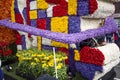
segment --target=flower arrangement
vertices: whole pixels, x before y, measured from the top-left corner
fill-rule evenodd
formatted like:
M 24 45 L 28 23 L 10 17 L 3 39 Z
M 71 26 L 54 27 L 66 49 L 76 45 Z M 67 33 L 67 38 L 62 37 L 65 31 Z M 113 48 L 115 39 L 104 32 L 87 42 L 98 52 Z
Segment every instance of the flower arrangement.
M 18 63 L 17 69 L 23 73 L 32 73 L 36 78 L 43 74 L 48 74 L 54 77 L 55 77 L 54 61 L 54 58 L 53 53 L 54 52 L 45 50 L 39 51 L 36 49 L 27 49 L 29 50 L 20 51 L 16 52 L 18 53 L 16 54 L 19 60 L 19 65 Z M 60 52 L 57 52 L 56 54 L 56 58 L 57 66 L 56 66 L 58 74 L 58 78 L 59 80 L 63 80 L 67 78 L 66 69 L 66 67 L 64 63 L 64 60 L 68 58 L 67 57 L 64 53 Z
M 10 44 L 16 41 L 15 31 L 12 30 L 4 27 L 2 26 L 0 26 L 0 40 L 1 42 L 5 42 Z
M 4 57 L 12 54 L 12 49 L 11 51 L 8 47 L 9 43 L 5 42 L 0 42 L 0 57 Z
M 77 33 L 71 34 L 67 34 L 55 32 L 51 32 L 47 30 L 43 30 L 28 26 L 29 25 L 24 25 L 16 23 L 12 23 L 6 20 L 0 20 L 0 25 L 3 25 L 9 28 L 11 28 L 17 30 L 23 31 L 29 33 L 33 34 L 31 35 L 41 36 L 45 38 L 51 39 L 57 41 L 70 44 L 80 42 L 84 40 L 89 38 L 98 36 L 109 33 L 114 32 L 117 30 L 118 30 L 117 24 L 116 23 L 112 17 L 109 17 L 105 19 L 105 23 L 104 26 L 101 27 L 97 29 L 92 29 L 84 31 Z

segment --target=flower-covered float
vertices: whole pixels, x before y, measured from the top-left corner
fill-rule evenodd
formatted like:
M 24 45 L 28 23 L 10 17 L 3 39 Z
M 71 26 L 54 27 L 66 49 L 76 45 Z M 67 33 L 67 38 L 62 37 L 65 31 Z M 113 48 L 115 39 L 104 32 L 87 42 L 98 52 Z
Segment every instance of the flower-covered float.
M 47 54 L 43 54 L 39 52 L 34 53 L 34 52 L 30 50 L 29 49 L 27 53 L 25 50 L 30 48 L 37 47 L 39 51 L 40 50 L 45 49 L 50 50 L 54 49 L 54 51 L 61 51 L 66 53 L 68 57 L 68 63 L 66 60 L 66 64 L 69 65 L 70 70 L 69 68 L 68 74 L 68 76 L 70 71 L 72 76 L 74 77 L 77 72 L 81 74 L 81 75 L 89 80 L 96 80 L 103 76 L 108 72 L 116 65 L 119 63 L 119 58 L 120 54 L 118 46 L 114 43 L 109 43 L 103 46 L 99 46 L 101 45 L 97 43 L 97 40 L 93 37 L 103 36 L 101 35 L 112 33 L 116 31 L 117 31 L 118 27 L 114 19 L 114 18 L 110 16 L 113 14 L 115 9 L 114 5 L 110 2 L 109 3 L 104 1 L 94 0 L 13 0 L 12 11 L 12 18 L 11 20 L 7 19 L 3 20 L 0 20 L 0 25 L 2 25 L 19 31 L 21 38 L 22 44 L 18 45 L 18 50 L 24 50 L 19 53 L 17 53 L 17 57 L 18 55 L 20 61 L 25 61 L 25 60 L 29 62 L 30 61 L 27 65 L 32 65 L 33 67 L 29 67 L 31 68 L 35 67 L 34 66 L 43 61 L 40 61 L 41 57 L 47 55 L 48 60 L 50 56 Z M 98 45 L 91 46 L 93 45 L 83 45 L 81 48 L 81 42 L 82 44 L 84 40 L 88 40 L 91 44 L 91 37 L 94 42 L 93 43 Z M 109 9 L 105 6 L 103 5 L 107 5 L 111 7 Z M 108 15 L 106 14 L 105 10 L 108 10 Z M 56 78 L 60 79 L 59 78 L 56 73 Z M 54 57 L 54 59 L 55 63 L 57 61 Z M 43 66 L 43 64 L 47 66 L 44 62 L 41 66 Z M 19 67 L 20 67 L 21 62 L 20 62 Z M 98 7 L 98 12 L 97 10 Z M 101 9 L 104 8 L 103 10 Z M 97 13 L 98 15 L 95 14 Z M 31 60 L 33 61 L 32 63 Z
M 16 52 L 17 51 L 16 44 L 17 43 L 16 40 L 17 40 L 16 37 L 16 31 L 5 27 L 6 26 L 0 26 L 0 57 L 3 65 L 6 64 L 9 60 L 9 64 L 12 59 L 10 59 L 14 57 L 13 56 Z M 12 4 L 12 2 L 11 4 L 12 0 L 6 0 L 6 2 L 3 0 L 1 0 L 0 3 L 0 8 L 1 6 L 0 11 L 0 20 L 8 18 L 12 17 L 11 16 L 11 8 L 10 8 Z

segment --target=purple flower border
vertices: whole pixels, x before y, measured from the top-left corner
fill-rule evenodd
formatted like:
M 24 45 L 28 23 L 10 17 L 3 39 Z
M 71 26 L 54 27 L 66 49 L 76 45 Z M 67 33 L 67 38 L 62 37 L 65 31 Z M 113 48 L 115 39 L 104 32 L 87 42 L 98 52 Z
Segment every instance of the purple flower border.
M 0 25 L 5 26 L 12 29 L 21 31 L 29 33 L 33 35 L 45 37 L 43 38 L 46 38 L 60 42 L 67 43 L 69 44 L 81 42 L 83 40 L 94 37 L 102 35 L 107 33 L 111 33 L 116 31 L 117 29 L 118 31 L 118 27 L 113 17 L 109 17 L 105 19 L 105 22 L 104 26 L 101 27 L 97 29 L 90 29 L 82 32 L 70 34 L 67 34 L 55 32 L 50 32 L 52 31 L 38 29 L 34 27 L 30 27 L 30 26 L 17 23 L 13 23 L 8 21 L 9 20 L 0 20 Z

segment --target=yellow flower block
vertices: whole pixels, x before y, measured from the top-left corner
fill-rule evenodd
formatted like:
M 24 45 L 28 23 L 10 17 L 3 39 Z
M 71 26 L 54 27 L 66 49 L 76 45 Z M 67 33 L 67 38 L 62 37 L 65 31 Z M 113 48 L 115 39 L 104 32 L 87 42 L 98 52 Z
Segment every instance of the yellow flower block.
M 41 45 L 42 41 L 40 40 L 43 39 L 39 36 L 37 36 L 37 42 L 38 50 L 41 50 Z
M 67 34 L 68 32 L 68 17 L 66 16 L 62 17 L 55 17 L 51 19 L 51 31 L 54 32 L 59 32 L 62 33 L 60 32 L 65 33 Z M 63 47 L 68 48 L 68 44 L 65 44 L 60 42 L 52 41 L 51 45 L 57 47 Z
M 51 31 L 56 32 L 68 33 L 68 17 L 66 16 L 62 17 L 55 17 L 51 19 Z
M 14 22 L 15 22 L 15 17 L 14 6 L 14 0 L 12 0 L 11 12 L 11 21 Z
M 30 14 L 30 19 L 37 19 L 37 10 L 33 10 L 29 12 Z
M 80 61 L 80 54 L 78 50 L 74 50 L 74 60 L 79 61 Z
M 45 2 L 45 0 L 37 0 L 37 5 L 38 9 L 47 9 L 48 7 L 48 3 Z
M 76 15 L 77 13 L 77 0 L 68 0 L 68 14 L 71 15 Z
M 52 46 L 59 47 L 63 47 L 68 49 L 68 44 L 67 44 L 60 42 L 52 41 Z

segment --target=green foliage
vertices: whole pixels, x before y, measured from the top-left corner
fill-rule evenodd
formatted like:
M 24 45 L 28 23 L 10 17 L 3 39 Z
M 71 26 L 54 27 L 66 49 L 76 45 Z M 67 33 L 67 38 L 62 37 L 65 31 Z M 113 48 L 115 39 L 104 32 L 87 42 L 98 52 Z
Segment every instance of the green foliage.
M 17 70 L 18 70 L 23 73 L 32 73 L 36 78 L 43 74 L 48 74 L 54 77 L 55 77 L 55 73 L 54 62 L 54 56 L 52 51 L 45 50 L 39 51 L 36 49 L 31 49 L 27 50 L 21 51 L 16 52 L 18 53 L 16 54 L 19 60 L 18 67 L 17 65 Z M 56 52 L 56 57 L 57 67 L 56 65 L 58 72 L 58 79 L 61 80 L 65 80 L 65 79 L 67 80 L 66 67 L 65 63 L 64 65 L 64 60 L 68 58 L 67 57 L 64 53 L 60 52 Z

